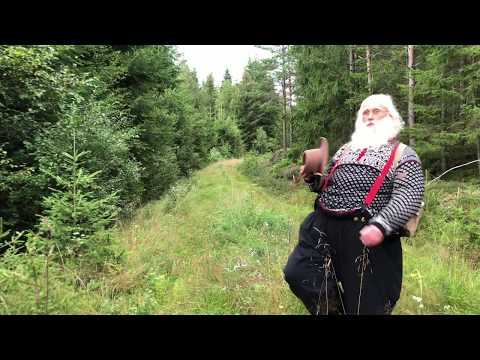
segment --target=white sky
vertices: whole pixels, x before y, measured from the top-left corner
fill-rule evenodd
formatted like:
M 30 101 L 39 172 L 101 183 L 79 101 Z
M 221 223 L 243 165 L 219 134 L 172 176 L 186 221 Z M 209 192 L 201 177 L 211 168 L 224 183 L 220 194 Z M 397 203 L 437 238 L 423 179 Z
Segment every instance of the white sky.
M 240 82 L 242 78 L 244 69 L 248 62 L 249 58 L 254 59 L 262 59 L 270 56 L 270 52 L 257 48 L 252 45 L 178 45 L 177 47 L 179 52 L 186 61 L 189 67 L 196 70 L 198 80 L 200 85 L 205 81 L 209 73 L 213 74 L 215 85 L 219 86 L 222 81 L 227 67 L 234 83 Z

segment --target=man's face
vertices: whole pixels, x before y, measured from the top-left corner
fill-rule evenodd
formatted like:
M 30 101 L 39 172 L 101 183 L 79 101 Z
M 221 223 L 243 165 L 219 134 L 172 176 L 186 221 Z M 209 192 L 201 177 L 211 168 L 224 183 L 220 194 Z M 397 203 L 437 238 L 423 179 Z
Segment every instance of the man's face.
M 403 125 L 401 117 L 394 111 L 395 116 L 388 111 L 390 100 L 379 95 L 376 96 L 380 99 L 365 99 L 357 113 L 355 121 L 355 129 L 352 135 L 350 144 L 356 149 L 361 149 L 372 146 L 374 147 L 384 145 L 397 136 L 401 130 Z
M 367 125 L 365 126 L 370 127 L 374 126 L 375 122 L 381 120 L 383 120 L 389 113 L 387 109 L 381 106 L 374 106 L 376 107 L 371 107 L 365 108 L 362 114 L 363 122 Z

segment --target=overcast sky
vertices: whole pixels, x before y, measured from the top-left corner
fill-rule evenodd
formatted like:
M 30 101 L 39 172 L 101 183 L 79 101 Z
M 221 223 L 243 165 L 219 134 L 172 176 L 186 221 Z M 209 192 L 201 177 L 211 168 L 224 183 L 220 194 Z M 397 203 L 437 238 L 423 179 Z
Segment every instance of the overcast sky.
M 178 50 L 183 56 L 190 68 L 196 70 L 198 79 L 200 84 L 205 81 L 209 73 L 213 74 L 216 86 L 220 85 L 227 67 L 234 83 L 240 82 L 243 74 L 244 69 L 248 62 L 249 58 L 254 59 L 262 59 L 270 56 L 269 52 L 258 48 L 252 45 L 177 45 Z

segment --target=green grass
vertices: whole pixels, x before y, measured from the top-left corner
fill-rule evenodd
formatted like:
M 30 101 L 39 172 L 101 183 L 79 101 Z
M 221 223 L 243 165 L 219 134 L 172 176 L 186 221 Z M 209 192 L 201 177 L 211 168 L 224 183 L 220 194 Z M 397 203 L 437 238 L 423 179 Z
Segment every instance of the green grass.
M 264 165 L 254 163 L 238 165 L 236 161 L 220 161 L 194 174 L 191 179 L 180 182 L 160 200 L 149 204 L 138 211 L 133 219 L 117 226 L 113 235 L 116 248 L 124 252 L 124 261 L 90 282 L 83 284 L 76 281 L 78 269 L 66 263 L 67 272 L 55 264 L 50 269 L 49 313 L 86 314 L 308 314 L 300 302 L 290 291 L 283 279 L 282 269 L 297 241 L 299 224 L 311 210 L 314 197 L 303 185 L 285 181 L 281 184 Z M 403 239 L 404 261 L 404 279 L 401 298 L 393 314 L 475 314 L 480 312 L 480 271 L 477 265 L 480 254 L 478 235 L 480 199 L 479 187 L 468 183 L 438 182 L 430 187 L 427 192 L 425 213 L 415 239 Z M 0 285 L 8 286 L 0 295 L 0 313 L 44 313 L 45 288 L 37 295 L 30 284 L 7 280 L 8 274 L 3 276 L 0 272 Z M 43 259 L 37 259 L 40 270 Z M 252 168 L 257 176 L 250 174 Z
M 117 241 L 126 247 L 128 263 L 125 269 L 139 269 L 137 282 L 131 294 L 123 293 L 110 302 L 116 302 L 116 309 L 122 313 L 141 313 L 145 311 L 155 314 L 279 314 L 306 313 L 284 283 L 282 270 L 289 253 L 295 244 L 299 223 L 312 206 L 301 200 L 310 196 L 302 187 L 284 197 L 275 197 L 237 171 L 234 163 L 219 162 L 197 173 L 192 180 L 193 184 L 175 206 L 167 205 L 172 202 L 168 195 L 163 199 L 140 211 L 133 221 L 118 228 L 116 235 Z

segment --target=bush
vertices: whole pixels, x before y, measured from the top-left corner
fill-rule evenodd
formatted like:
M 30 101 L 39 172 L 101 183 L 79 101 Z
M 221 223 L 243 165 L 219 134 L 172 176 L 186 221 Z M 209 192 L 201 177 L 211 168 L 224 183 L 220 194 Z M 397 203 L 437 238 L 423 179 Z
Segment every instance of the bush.
M 214 148 L 211 148 L 209 153 L 208 160 L 210 162 L 215 162 L 221 160 L 222 160 L 225 158 L 221 151 L 216 147 L 212 147 Z
M 169 189 L 166 196 L 165 211 L 169 212 L 174 209 L 181 204 L 182 201 L 191 190 L 194 185 L 196 185 L 194 178 L 188 178 L 186 179 L 181 179 Z
M 97 177 L 97 186 L 94 191 L 100 198 L 112 192 L 117 192 L 118 207 L 123 215 L 129 215 L 140 204 L 139 200 L 143 189 L 140 179 L 140 165 L 131 154 L 131 149 L 138 135 L 138 131 L 128 125 L 129 117 L 127 113 L 121 109 L 122 106 L 117 98 L 112 95 L 100 100 L 93 101 L 98 92 L 103 92 L 102 84 L 92 78 L 86 83 L 77 83 L 77 91 L 86 88 L 91 89 L 92 94 L 85 99 L 81 98 L 71 104 L 65 109 L 65 113 L 58 123 L 38 134 L 34 142 L 27 147 L 33 153 L 40 167 L 52 174 L 59 175 L 64 173 L 62 157 L 62 153 L 72 151 L 72 135 L 75 131 L 76 148 L 82 151 L 88 151 L 89 155 L 83 163 L 85 170 L 92 172 L 102 170 Z M 43 190 L 52 185 L 52 178 L 41 173 L 35 176 Z
M 256 155 L 252 153 L 248 153 L 245 157 L 243 162 L 239 165 L 239 169 L 241 173 L 250 177 L 255 178 L 264 178 L 268 175 L 268 170 L 266 164 L 268 160 L 266 156 L 261 157 Z
M 221 154 L 226 158 L 232 157 L 236 157 L 240 156 L 243 151 L 243 145 L 241 136 L 241 132 L 234 120 L 229 117 L 223 121 L 217 120 L 215 123 L 215 130 L 217 141 L 217 146 Z
M 239 166 L 240 172 L 249 177 L 256 183 L 273 191 L 279 194 L 285 193 L 289 191 L 292 184 L 292 175 L 296 174 L 298 170 L 296 166 L 291 164 L 288 159 L 284 159 L 273 165 L 271 161 L 272 153 L 267 153 L 259 156 L 251 153 L 246 155 L 243 162 Z
M 256 129 L 256 137 L 253 142 L 252 145 L 252 149 L 256 151 L 259 154 L 263 154 L 273 150 L 273 149 L 275 145 L 275 140 L 271 138 L 269 138 L 267 134 L 263 129 L 262 127 Z

